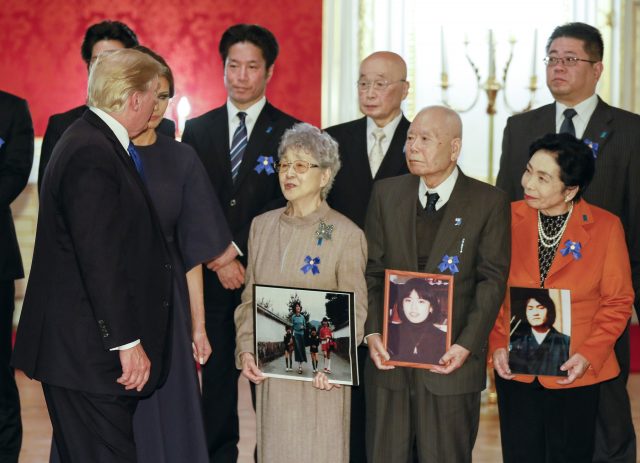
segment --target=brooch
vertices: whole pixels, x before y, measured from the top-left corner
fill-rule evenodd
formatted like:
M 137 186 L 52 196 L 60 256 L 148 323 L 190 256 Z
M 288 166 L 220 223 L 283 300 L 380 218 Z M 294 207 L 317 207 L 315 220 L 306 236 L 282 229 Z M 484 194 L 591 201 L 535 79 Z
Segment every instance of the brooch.
M 590 140 L 585 138 L 583 141 L 592 151 L 594 159 L 597 158 L 598 152 L 599 144 Z
M 575 242 L 568 239 L 564 244 L 564 248 L 560 250 L 561 256 L 567 256 L 570 252 L 576 261 L 581 258 L 581 246 L 580 242 Z
M 267 157 L 265 156 L 259 156 L 257 160 L 257 164 L 254 169 L 258 174 L 262 173 L 262 171 L 266 171 L 267 175 L 271 175 L 276 172 L 273 167 L 274 162 L 272 156 Z
M 318 274 L 319 273 L 318 264 L 320 264 L 320 259 L 319 257 L 311 258 L 308 254 L 305 258 L 305 264 L 302 268 L 301 266 L 301 271 L 305 274 L 306 274 L 310 271 L 311 271 L 313 275 Z
M 458 217 L 457 216 L 454 220 L 454 226 L 461 226 L 462 224 L 462 218 Z
M 438 265 L 438 269 L 442 272 L 449 270 L 453 274 L 460 272 L 456 264 L 459 264 L 459 260 L 458 256 L 449 256 L 445 254 L 442 259 L 441 263 Z
M 321 246 L 324 239 L 328 240 L 332 240 L 332 233 L 334 229 L 334 225 L 327 225 L 321 218 L 318 228 L 315 232 L 317 239 L 317 246 Z

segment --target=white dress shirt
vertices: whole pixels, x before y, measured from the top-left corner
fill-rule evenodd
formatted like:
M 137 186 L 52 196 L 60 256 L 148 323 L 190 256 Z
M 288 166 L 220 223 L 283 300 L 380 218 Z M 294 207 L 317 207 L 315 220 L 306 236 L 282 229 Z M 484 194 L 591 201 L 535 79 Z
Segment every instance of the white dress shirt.
M 231 146 L 234 134 L 240 123 L 240 121 L 237 115 L 238 112 L 246 112 L 245 123 L 247 131 L 247 139 L 250 140 L 251 134 L 260 113 L 266 104 L 266 97 L 263 97 L 247 109 L 242 110 L 238 109 L 228 98 L 226 103 L 228 115 L 229 137 L 229 146 Z
M 381 142 L 383 152 L 386 154 L 393 138 L 395 131 L 399 124 L 402 117 L 402 111 L 400 114 L 383 127 L 381 127 L 386 137 Z M 367 154 L 371 153 L 371 151 L 376 142 L 376 138 L 373 134 L 374 130 L 381 128 L 369 117 L 367 117 L 367 125 L 366 129 L 367 143 Z
M 444 206 L 448 201 L 452 193 L 458 177 L 458 168 L 456 167 L 446 180 L 445 180 L 435 188 L 428 188 L 422 177 L 420 178 L 418 198 L 423 208 L 426 207 L 427 202 L 426 193 L 433 194 L 431 193 L 436 193 L 440 196 L 434 208 L 438 210 Z
M 598 98 L 596 94 L 593 95 L 573 107 L 577 114 L 572 119 L 575 129 L 576 138 L 580 139 L 583 138 L 588 123 L 598 104 Z M 560 132 L 561 125 L 564 120 L 564 111 L 569 107 L 561 103 L 556 101 L 556 133 Z

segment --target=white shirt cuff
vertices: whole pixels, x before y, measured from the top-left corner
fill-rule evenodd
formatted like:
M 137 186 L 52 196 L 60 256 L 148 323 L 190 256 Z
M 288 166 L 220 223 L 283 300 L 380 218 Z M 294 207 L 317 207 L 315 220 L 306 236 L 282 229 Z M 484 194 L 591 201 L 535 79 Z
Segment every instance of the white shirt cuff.
M 125 350 L 132 348 L 136 346 L 141 343 L 140 339 L 139 339 L 132 342 L 116 347 L 110 349 L 110 351 Z

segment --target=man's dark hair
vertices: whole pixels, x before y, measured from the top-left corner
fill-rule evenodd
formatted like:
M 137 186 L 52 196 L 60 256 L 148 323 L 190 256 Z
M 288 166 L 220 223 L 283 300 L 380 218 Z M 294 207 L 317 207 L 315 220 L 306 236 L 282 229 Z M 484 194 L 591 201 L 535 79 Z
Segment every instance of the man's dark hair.
M 579 140 L 572 135 L 565 133 L 558 134 L 554 133 L 550 133 L 533 142 L 529 148 L 529 157 L 533 156 L 537 151 L 542 150 L 553 154 L 560 169 L 560 179 L 566 187 L 578 186 L 579 188 L 574 198 L 575 202 L 579 200 L 590 183 L 593 178 L 595 171 L 595 166 L 594 151 L 582 141 Z
M 528 297 L 523 300 L 523 313 L 525 321 L 527 319 L 526 316 L 527 305 L 530 300 L 534 299 L 542 306 L 547 310 L 546 319 L 544 323 L 549 329 L 554 325 L 556 318 L 556 307 L 548 292 L 549 291 L 537 291 Z
M 123 44 L 125 48 L 131 48 L 139 44 L 136 34 L 124 23 L 117 21 L 106 20 L 99 23 L 94 24 L 88 28 L 81 46 L 81 54 L 84 61 L 89 66 L 94 45 L 101 40 L 114 40 L 119 41 Z
M 583 48 L 591 60 L 598 61 L 603 61 L 604 46 L 602 36 L 598 29 L 590 25 L 579 22 L 572 22 L 556 27 L 549 38 L 546 47 L 547 54 L 548 53 L 552 42 L 558 38 L 565 37 L 577 39 L 583 41 Z
M 227 29 L 222 36 L 219 45 L 219 51 L 224 67 L 230 47 L 237 43 L 246 42 L 250 42 L 261 50 L 264 59 L 268 70 L 274 63 L 279 53 L 279 47 L 275 37 L 269 30 L 261 26 L 252 24 L 237 24 Z

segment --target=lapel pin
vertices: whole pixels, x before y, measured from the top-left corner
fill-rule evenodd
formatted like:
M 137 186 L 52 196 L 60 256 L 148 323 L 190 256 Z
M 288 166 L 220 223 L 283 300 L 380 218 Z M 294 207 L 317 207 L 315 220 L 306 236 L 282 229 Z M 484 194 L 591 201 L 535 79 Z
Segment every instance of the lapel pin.
M 588 216 L 585 214 L 583 214 L 583 221 L 586 222 L 588 221 Z
M 598 152 L 599 144 L 590 140 L 586 138 L 582 141 L 592 150 L 592 152 L 594 159 L 596 159 L 598 154 Z
M 272 132 L 273 128 L 270 126 L 266 129 L 266 133 L 269 134 Z
M 272 156 L 259 156 L 257 160 L 257 164 L 253 169 L 259 174 L 265 171 L 267 175 L 271 175 L 276 172 L 273 167 L 274 162 Z
M 460 217 L 456 217 L 454 220 L 454 226 L 460 226 L 462 223 L 462 219 Z
M 460 248 L 460 254 L 462 254 L 464 246 L 465 240 L 465 239 L 464 237 L 461 241 Z
M 581 253 L 582 247 L 580 242 L 576 241 L 567 240 L 564 245 L 564 248 L 560 250 L 561 256 L 566 256 L 571 253 L 575 261 L 581 258 Z
M 600 137 L 600 138 L 605 139 L 608 134 L 608 132 L 605 131 L 601 132 Z
M 0 139 L 0 147 L 2 147 L 2 146 L 5 142 L 1 137 Z

